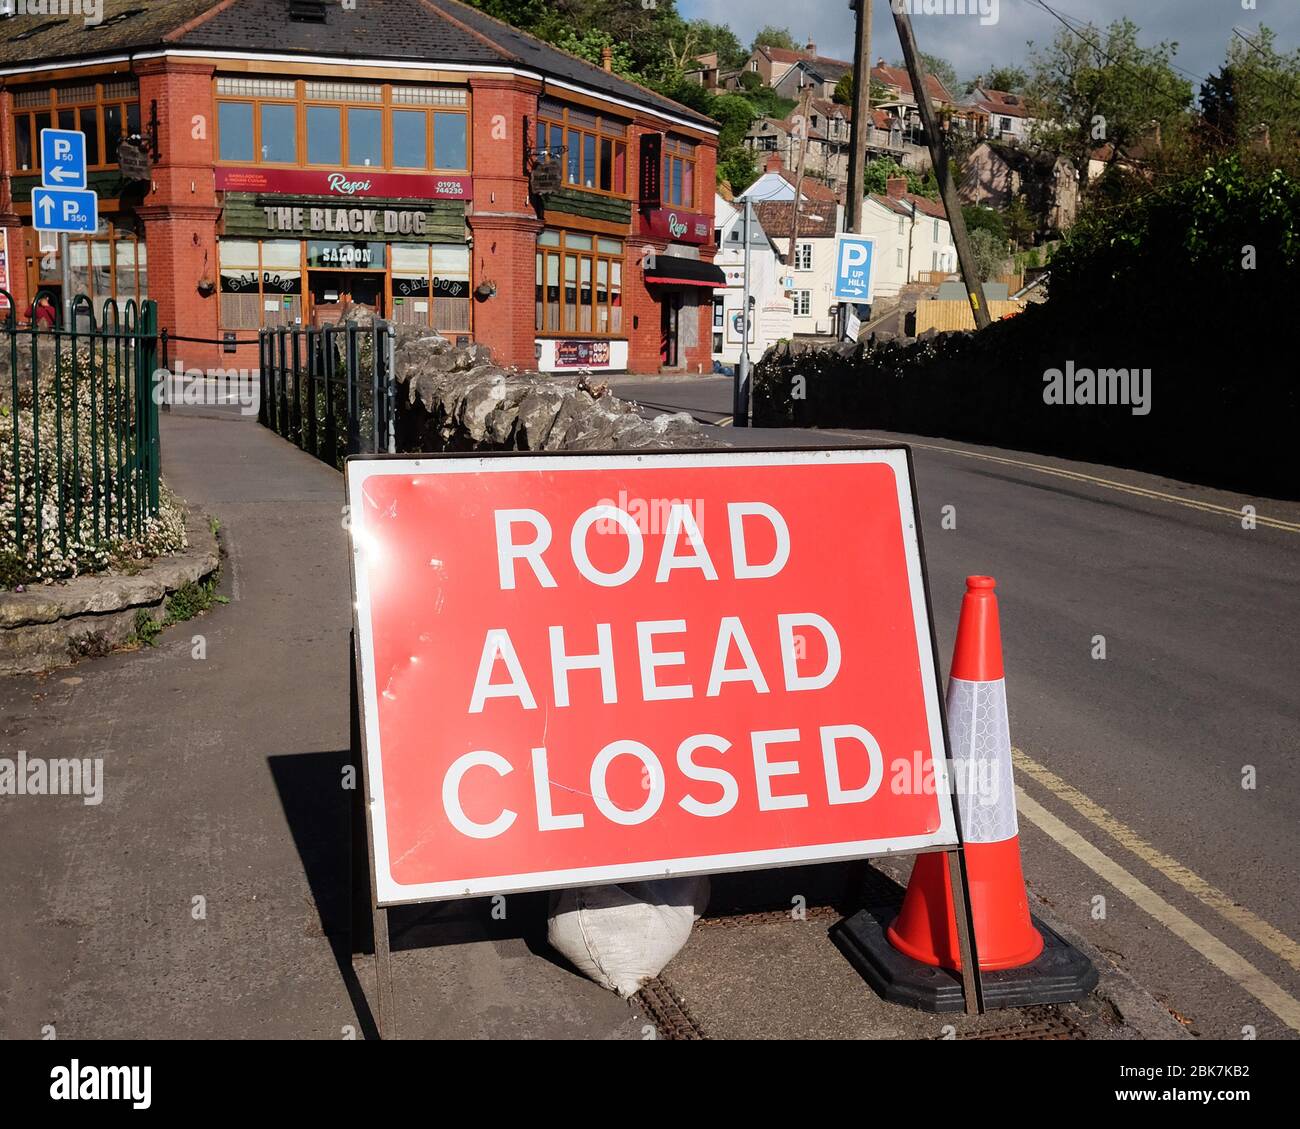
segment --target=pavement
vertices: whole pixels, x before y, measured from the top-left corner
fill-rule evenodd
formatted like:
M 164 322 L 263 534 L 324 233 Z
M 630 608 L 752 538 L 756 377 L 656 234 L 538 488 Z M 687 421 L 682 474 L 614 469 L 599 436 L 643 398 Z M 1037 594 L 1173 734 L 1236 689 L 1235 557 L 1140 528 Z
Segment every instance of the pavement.
M 1259 527 L 1242 529 L 1241 497 L 1139 474 L 919 437 L 718 429 L 719 441 L 747 444 L 913 441 L 941 660 L 950 653 L 964 575 L 987 571 L 999 580 L 1026 873 L 1035 910 L 1096 956 L 1104 977 L 1093 999 L 1040 1016 L 932 1017 L 879 1003 L 831 944 L 826 933 L 867 881 L 860 864 L 715 877 L 713 908 L 661 981 L 710 1037 L 963 1037 L 1043 1020 L 1077 1037 L 1296 1035 L 1300 912 L 1292 893 L 1300 835 L 1294 815 L 1300 598 L 1295 585 L 1300 506 L 1258 499 Z M 164 416 L 164 472 L 178 493 L 222 522 L 225 606 L 165 632 L 152 650 L 116 654 L 43 676 L 0 681 L 0 755 L 103 757 L 104 803 L 85 807 L 77 797 L 5 798 L 0 892 L 0 1036 L 37 1038 L 48 1024 L 62 1037 L 346 1037 L 370 1032 L 346 944 L 347 802 L 339 783 L 348 739 L 348 590 L 341 476 L 249 420 Z M 628 1004 L 578 977 L 545 947 L 545 896 L 511 897 L 501 922 L 485 898 L 393 913 L 398 1030 L 406 1037 L 642 1038 L 656 1034 L 641 1000 Z M 725 415 L 728 380 L 696 377 L 657 382 L 651 391 L 662 408 Z M 871 865 L 870 882 L 905 881 L 906 863 Z M 1093 659 L 1096 635 L 1106 636 L 1106 659 Z

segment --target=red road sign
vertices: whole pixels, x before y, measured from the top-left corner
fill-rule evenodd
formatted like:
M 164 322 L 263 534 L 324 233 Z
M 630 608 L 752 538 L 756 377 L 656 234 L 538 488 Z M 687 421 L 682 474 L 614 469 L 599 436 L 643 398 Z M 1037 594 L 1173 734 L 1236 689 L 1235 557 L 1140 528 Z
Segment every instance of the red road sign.
M 349 460 L 347 475 L 365 755 L 378 905 L 934 849 L 957 843 L 945 763 L 942 714 L 908 457 L 902 449 Z

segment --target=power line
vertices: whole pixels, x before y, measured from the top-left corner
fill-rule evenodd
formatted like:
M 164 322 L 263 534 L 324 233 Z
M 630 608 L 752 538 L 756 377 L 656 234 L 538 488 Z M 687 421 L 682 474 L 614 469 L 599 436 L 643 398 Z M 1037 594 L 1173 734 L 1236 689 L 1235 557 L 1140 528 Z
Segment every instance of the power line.
M 1241 39 L 1265 60 L 1271 63 L 1275 60 L 1280 61 L 1280 56 L 1270 54 L 1260 47 L 1235 26 L 1232 29 L 1234 35 Z M 1275 88 L 1293 99 L 1300 98 L 1300 93 L 1294 88 L 1290 86 L 1283 87 L 1279 85 Z M 1274 85 L 1270 76 L 1261 71 L 1256 70 L 1254 73 L 1270 85 Z

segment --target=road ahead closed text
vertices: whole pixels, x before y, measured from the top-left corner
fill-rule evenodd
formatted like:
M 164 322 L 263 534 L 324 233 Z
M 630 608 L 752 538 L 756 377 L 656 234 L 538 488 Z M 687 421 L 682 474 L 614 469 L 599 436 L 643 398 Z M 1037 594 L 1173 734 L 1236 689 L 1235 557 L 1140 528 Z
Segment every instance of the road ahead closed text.
M 391 902 L 867 855 L 953 842 L 934 669 L 904 453 L 869 451 L 374 461 L 348 466 L 364 707 L 380 899 Z

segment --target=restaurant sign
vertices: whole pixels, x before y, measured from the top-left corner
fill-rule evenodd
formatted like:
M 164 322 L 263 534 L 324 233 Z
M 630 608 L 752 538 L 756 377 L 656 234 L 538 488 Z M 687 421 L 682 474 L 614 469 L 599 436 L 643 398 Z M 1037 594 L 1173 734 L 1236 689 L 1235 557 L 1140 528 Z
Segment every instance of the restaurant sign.
M 609 367 L 611 360 L 611 350 L 609 341 L 573 340 L 557 340 L 555 346 L 556 354 L 555 367 L 560 368 L 585 367 Z
M 426 213 L 422 210 L 388 209 L 352 207 L 263 206 L 267 232 L 396 235 L 423 236 L 426 232 Z
M 425 174 L 398 174 L 379 172 L 330 172 L 318 170 L 244 168 L 217 167 L 216 172 L 216 189 L 222 191 L 318 195 L 343 198 L 386 197 L 407 199 L 468 200 L 472 198 L 472 177 L 463 175 Z
M 646 222 L 650 234 L 669 241 L 692 244 L 704 244 L 710 241 L 714 228 L 713 217 L 705 214 L 661 208 L 647 210 Z

